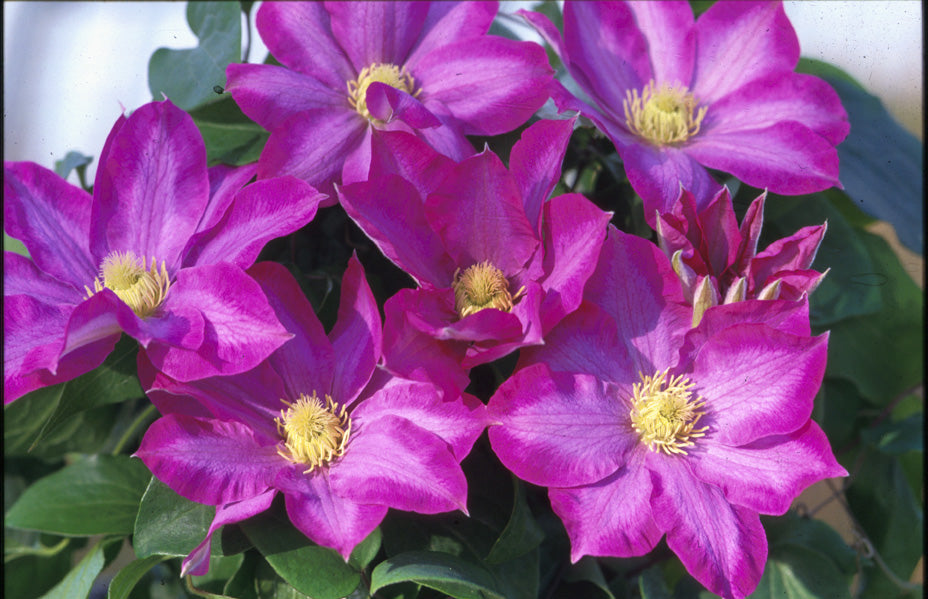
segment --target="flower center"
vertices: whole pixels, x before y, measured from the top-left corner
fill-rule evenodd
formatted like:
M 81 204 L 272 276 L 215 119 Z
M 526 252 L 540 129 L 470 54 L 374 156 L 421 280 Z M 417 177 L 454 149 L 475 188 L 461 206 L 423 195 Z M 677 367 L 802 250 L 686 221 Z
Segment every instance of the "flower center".
M 633 426 L 642 441 L 653 451 L 661 450 L 668 454 L 687 454 L 683 448 L 695 445 L 691 438 L 703 437 L 708 427 L 693 428 L 704 413 L 698 410 L 705 405 L 699 396 L 692 402 L 691 384 L 685 376 L 668 377 L 669 369 L 650 377 L 639 373 L 642 382 L 634 384 L 632 406 L 630 414 Z
M 640 96 L 637 90 L 626 91 L 626 99 L 623 103 L 627 126 L 632 133 L 658 146 L 678 144 L 697 134 L 708 107 L 699 107 L 696 99 L 686 86 L 679 85 L 671 86 L 664 83 L 658 88 L 652 79 L 642 90 Z
M 170 280 L 163 261 L 159 269 L 156 259 L 152 259 L 150 266 L 146 266 L 146 257 L 139 258 L 132 252 L 121 252 L 115 251 L 106 256 L 102 263 L 99 276 L 94 280 L 93 290 L 86 286 L 87 298 L 106 288 L 111 290 L 141 318 L 151 316 L 164 300 L 170 287 Z
M 284 444 L 288 452 L 279 449 L 277 453 L 289 461 L 308 466 L 304 473 L 309 473 L 315 468 L 327 465 L 335 458 L 343 455 L 350 435 L 351 421 L 344 406 L 339 407 L 329 395 L 325 395 L 325 404 L 314 391 L 311 396 L 301 394 L 295 403 L 284 402 L 288 407 L 280 412 L 280 417 L 275 418 L 279 434 L 285 438 Z
M 461 318 L 488 308 L 494 308 L 508 312 L 513 308 L 514 303 L 524 291 L 524 287 L 514 295 L 510 294 L 508 281 L 502 272 L 488 261 L 472 265 L 462 272 L 456 270 L 454 282 L 452 286 L 455 297 L 455 308 Z
M 417 97 L 421 90 L 415 90 L 415 82 L 413 77 L 407 72 L 406 68 L 387 63 L 375 63 L 362 69 L 356 81 L 347 81 L 350 104 L 359 114 L 370 121 L 377 121 L 371 115 L 367 108 L 366 99 L 367 90 L 372 82 L 381 82 Z

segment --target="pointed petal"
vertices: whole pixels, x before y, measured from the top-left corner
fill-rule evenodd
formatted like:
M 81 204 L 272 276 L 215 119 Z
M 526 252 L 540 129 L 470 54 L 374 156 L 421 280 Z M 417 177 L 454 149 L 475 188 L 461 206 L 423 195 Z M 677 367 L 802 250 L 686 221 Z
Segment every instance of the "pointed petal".
M 668 545 L 680 558 L 687 570 L 702 584 L 711 591 L 722 596 L 741 599 L 750 594 L 759 582 L 767 556 L 767 540 L 758 515 L 748 509 L 728 503 L 720 489 L 701 482 L 692 475 L 685 461 L 671 458 L 662 454 L 650 454 L 650 462 L 662 466 L 653 475 L 652 513 L 659 528 L 666 531 Z
M 68 183 L 50 170 L 30 162 L 5 162 L 4 167 L 4 231 L 24 243 L 37 266 L 43 271 L 80 289 L 94 281 L 99 266 L 91 256 L 89 246 L 90 217 L 92 198 L 88 193 Z
M 310 539 L 320 545 L 332 548 L 339 552 L 346 561 L 354 547 L 367 537 L 382 521 L 388 510 L 386 506 L 356 503 L 335 493 L 330 484 L 328 470 L 323 470 L 309 474 L 302 474 L 298 468 L 288 468 L 278 477 L 277 486 L 284 492 L 287 512 L 294 525 Z
M 358 431 L 351 439 L 344 455 L 329 471 L 333 490 L 342 496 L 363 504 L 377 504 L 402 510 L 431 514 L 459 509 L 466 513 L 467 487 L 466 480 L 455 457 L 441 438 L 403 418 L 391 415 L 386 415 L 372 421 L 357 418 Z
M 182 251 L 195 231 L 207 206 L 210 190 L 206 164 L 206 150 L 198 129 L 189 115 L 166 100 L 144 105 L 133 113 L 113 139 L 107 162 L 98 166 L 103 173 L 95 190 L 90 225 L 91 252 L 100 260 L 112 251 L 130 251 L 139 256 L 166 262 L 169 272 L 179 265 Z
M 720 331 L 735 325 L 751 323 L 765 325 L 793 335 L 809 337 L 811 333 L 810 328 L 808 300 L 794 301 L 772 301 L 750 299 L 732 304 L 716 306 L 706 312 L 699 326 L 686 334 L 686 343 L 698 348 Z M 696 350 L 683 349 L 685 354 Z
M 533 42 L 522 42 L 492 36 L 470 39 L 438 48 L 423 58 L 417 65 L 414 74 L 422 89 L 421 101 L 433 112 L 438 113 L 441 106 L 464 126 L 464 133 L 471 135 L 496 135 L 510 131 L 522 124 L 545 102 L 553 73 L 543 49 Z
M 276 444 L 266 445 L 260 444 L 248 426 L 236 422 L 202 419 L 179 415 L 167 415 L 154 422 L 146 432 L 134 456 L 140 458 L 156 477 L 182 496 L 193 501 L 210 505 L 220 505 L 252 498 L 265 492 L 270 488 L 280 470 L 288 467 L 289 463 L 277 453 Z
M 526 215 L 535 230 L 540 230 L 540 222 L 542 207 L 559 180 L 561 173 L 561 168 L 569 140 L 576 122 L 576 117 L 565 120 L 542 120 L 528 127 L 512 148 L 509 159 L 510 171 L 519 185 Z
M 696 447 L 688 453 L 694 474 L 702 481 L 719 487 L 730 502 L 764 514 L 782 515 L 788 510 L 793 500 L 808 486 L 825 478 L 846 476 L 848 472 L 837 463 L 825 435 L 816 423 L 810 420 L 803 428 L 787 435 L 766 437 L 740 447 L 732 447 L 716 442 L 711 434 L 698 441 Z
M 246 269 L 251 266 L 266 243 L 273 239 L 287 235 L 306 225 L 315 215 L 321 201 L 326 197 L 304 182 L 294 177 L 288 176 L 257 181 L 238 192 L 235 200 L 220 221 L 212 228 L 196 235 L 191 241 L 185 257 L 185 265 L 193 266 L 224 262 Z
M 564 487 L 591 484 L 617 471 L 625 463 L 626 455 L 637 443 L 637 437 L 623 432 L 631 429 L 628 404 L 618 388 L 589 375 L 552 372 L 544 363 L 521 369 L 501 385 L 488 404 L 488 416 L 495 424 L 489 428 L 489 438 L 494 451 L 506 467 L 522 479 L 537 485 Z
M 275 65 L 231 63 L 226 69 L 228 91 L 244 114 L 267 130 L 272 131 L 282 126 L 286 120 L 301 112 L 314 110 L 334 112 L 350 109 L 346 82 L 336 91 L 313 77 Z
M 211 539 L 214 532 L 224 525 L 240 522 L 269 509 L 276 494 L 276 490 L 272 489 L 252 498 L 217 507 L 216 513 L 205 538 L 182 562 L 181 576 L 202 576 L 207 574 L 209 566 L 210 548 Z
M 211 229 L 215 226 L 225 213 L 238 191 L 256 175 L 257 163 L 252 163 L 236 167 L 218 164 L 208 168 L 208 173 L 210 185 L 210 196 L 209 203 L 197 228 L 197 233 Z
M 792 72 L 798 62 L 800 49 L 797 36 L 780 2 L 755 2 L 742 1 L 716 3 L 696 21 L 696 62 L 691 91 L 703 102 L 711 103 L 750 81 L 772 74 Z
M 377 303 L 367 282 L 363 266 L 353 254 L 343 275 L 337 320 L 329 336 L 335 357 L 332 378 L 332 392 L 339 402 L 347 404 L 355 399 L 370 379 L 372 373 L 382 354 L 382 323 Z
M 326 2 L 325 7 L 330 15 L 333 35 L 347 54 L 358 72 L 375 63 L 389 63 L 400 66 L 405 63 L 411 50 L 421 35 L 429 7 L 426 3 L 414 2 L 395 3 L 391 2 Z
M 749 276 L 757 283 L 762 284 L 777 272 L 783 271 L 806 270 L 811 267 L 825 234 L 827 227 L 827 223 L 822 225 L 804 227 L 791 236 L 774 241 L 751 261 L 748 270 Z
M 635 461 L 598 482 L 574 488 L 551 488 L 548 492 L 552 508 L 564 523 L 571 541 L 571 561 L 575 563 L 584 555 L 599 556 L 628 557 L 643 555 L 655 547 L 663 533 L 656 525 L 651 514 L 650 498 L 652 486 L 650 472 Z
M 751 261 L 757 253 L 758 243 L 763 225 L 763 213 L 767 192 L 763 191 L 749 206 L 740 225 L 740 233 L 742 241 L 739 247 L 736 260 L 733 265 L 733 272 L 741 274 L 745 273 Z
M 395 120 L 401 121 L 414 128 L 421 129 L 440 126 L 441 122 L 418 100 L 408 93 L 381 82 L 372 82 L 366 92 L 365 101 L 371 116 L 385 123 L 389 123 Z
M 537 235 L 526 217 L 519 189 L 513 176 L 507 171 L 498 157 L 487 150 L 478 155 L 461 162 L 435 192 L 426 199 L 425 214 L 433 230 L 441 237 L 444 246 L 458 267 L 465 268 L 487 260 L 507 276 L 514 274 L 523 267 L 539 245 Z
M 409 69 L 414 69 L 420 60 L 438 48 L 462 40 L 486 35 L 498 10 L 498 2 L 482 1 L 469 1 L 467 2 L 430 2 L 427 16 L 422 28 L 423 33 L 421 39 L 415 47 L 406 62 Z
M 662 1 L 660 2 L 629 2 L 628 6 L 634 17 L 637 27 L 646 40 L 652 69 L 652 76 L 657 83 L 661 83 L 689 85 L 692 77 L 695 55 L 695 37 L 693 12 L 687 1 Z
M 703 345 L 694 359 L 690 375 L 695 391 L 706 401 L 707 423 L 720 442 L 729 445 L 743 445 L 766 436 L 790 433 L 802 427 L 810 417 L 814 399 L 823 378 L 827 349 L 827 334 L 816 337 L 799 337 L 759 324 L 740 324 L 722 330 Z
M 420 138 L 403 131 L 390 131 L 374 130 L 371 141 L 371 149 L 370 180 L 376 180 L 389 175 L 398 175 L 414 186 L 420 196 L 416 202 L 421 205 L 426 196 L 437 188 L 441 181 L 448 175 L 455 164 L 453 160 L 439 153 Z
M 476 152 L 473 146 L 464 133 L 465 126 L 452 115 L 444 114 L 436 114 L 441 126 L 421 129 L 416 132 L 417 136 L 443 155 L 457 162 L 474 155 Z
M 741 240 L 741 236 L 731 197 L 727 187 L 723 187 L 720 192 L 711 199 L 706 207 L 700 211 L 697 223 L 701 232 L 701 240 L 699 251 L 707 262 L 710 268 L 709 273 L 719 278 L 730 265 L 734 263 Z
M 239 268 L 227 263 L 219 263 L 180 270 L 166 302 L 166 309 L 171 305 L 199 311 L 206 323 L 202 344 L 195 350 L 156 343 L 148 349 L 149 357 L 155 366 L 173 378 L 182 381 L 194 380 L 208 376 L 236 374 L 251 369 L 266 358 L 292 336 L 280 324 L 259 285 Z
M 564 316 L 577 308 L 582 300 L 584 286 L 596 267 L 602 245 L 605 240 L 611 213 L 604 212 L 580 194 L 566 194 L 552 199 L 544 205 L 544 266 L 545 276 L 541 284 L 546 294 L 541 308 L 543 328 L 546 332 Z
M 333 90 L 346 90 L 347 81 L 355 79 L 357 74 L 332 33 L 329 16 L 321 2 L 289 2 L 285 3 L 269 2 L 261 5 L 256 16 L 256 25 L 263 41 L 276 59 L 289 68 L 317 79 Z
M 86 294 L 66 282 L 42 272 L 31 259 L 16 253 L 4 250 L 3 263 L 3 289 L 4 297 L 16 295 L 28 295 L 47 304 L 62 304 L 75 305 L 84 299 Z

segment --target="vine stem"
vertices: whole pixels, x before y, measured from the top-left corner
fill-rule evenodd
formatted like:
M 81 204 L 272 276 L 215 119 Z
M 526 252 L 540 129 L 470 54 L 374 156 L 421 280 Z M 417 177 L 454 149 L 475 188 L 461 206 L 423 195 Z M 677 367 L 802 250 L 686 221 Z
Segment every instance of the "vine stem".
M 139 415 L 130 425 L 117 443 L 111 455 L 117 455 L 121 453 L 125 446 L 142 424 L 150 415 L 156 411 L 155 405 L 151 404 L 143 411 Z

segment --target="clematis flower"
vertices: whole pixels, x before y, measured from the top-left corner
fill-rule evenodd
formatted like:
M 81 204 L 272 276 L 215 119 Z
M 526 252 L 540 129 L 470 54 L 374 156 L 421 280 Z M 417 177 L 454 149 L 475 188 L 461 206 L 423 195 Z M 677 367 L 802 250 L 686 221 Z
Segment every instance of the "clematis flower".
M 581 100 L 556 83 L 552 96 L 560 110 L 577 110 L 592 120 L 615 144 L 633 189 L 644 199 L 645 217 L 653 227 L 654 211 L 667 212 L 678 196 L 680 184 L 693 193 L 700 208 L 720 187 L 705 168 L 722 170 L 755 187 L 786 195 L 804 194 L 839 185 L 837 146 L 849 132 L 848 118 L 835 91 L 820 78 L 793 72 L 799 60 L 799 42 L 780 2 L 718 1 L 695 21 L 688 2 L 575 2 L 567 0 L 564 5 L 564 30 L 563 37 L 544 14 L 520 12 L 552 47 L 587 98 Z
M 451 351 L 464 369 L 496 359 L 522 346 L 540 343 L 545 332 L 580 304 L 584 284 L 592 273 L 610 216 L 579 194 L 565 194 L 545 201 L 560 177 L 560 168 L 574 121 L 541 121 L 526 129 L 511 151 L 511 171 L 489 150 L 456 164 L 410 134 L 386 131 L 374 137 L 370 181 L 339 187 L 340 201 L 348 214 L 391 260 L 415 279 L 419 289 L 401 290 L 384 305 L 391 345 L 417 331 L 447 346 L 432 352 L 436 370 L 442 370 L 454 359 L 440 353 Z M 398 352 L 387 366 L 405 374 L 422 362 L 401 364 L 406 354 Z
M 683 189 L 671 212 L 656 215 L 658 242 L 682 282 L 685 300 L 693 306 L 693 326 L 698 324 L 706 310 L 712 306 L 737 302 L 747 299 L 776 300 L 798 300 L 814 291 L 827 273 L 821 273 L 810 268 L 827 229 L 827 224 L 802 228 L 793 235 L 776 241 L 758 254 L 757 247 L 762 225 L 766 192 L 757 197 L 749 207 L 739 228 L 728 189 L 724 188 L 700 211 L 692 194 Z
M 512 130 L 524 122 L 546 101 L 553 72 L 540 45 L 486 35 L 498 9 L 496 2 L 265 2 L 257 12 L 256 22 L 259 33 L 274 57 L 284 65 L 230 64 L 227 69 L 228 89 L 244 113 L 271 133 L 258 165 L 258 178 L 293 174 L 328 193 L 332 182 L 366 181 L 372 130 L 397 129 L 415 133 L 439 151 L 457 160 L 475 153 L 464 135 L 496 135 Z
M 564 523 L 571 541 L 571 560 L 576 561 L 585 555 L 626 557 L 647 554 L 663 536 L 690 573 L 709 590 L 724 597 L 745 597 L 756 587 L 767 559 L 767 542 L 758 514 L 784 514 L 800 491 L 822 478 L 847 475 L 834 457 L 822 430 L 810 417 L 826 364 L 827 334 L 812 338 L 798 302 L 769 302 L 777 316 L 751 311 L 756 320 L 731 321 L 710 310 L 699 326 L 691 329 L 689 309 L 681 303 L 682 289 L 665 256 L 651 242 L 611 229 L 585 294 L 588 301 L 558 324 L 542 346 L 523 349 L 516 373 L 502 385 L 488 403 L 490 443 L 504 465 L 525 481 L 547 487 L 552 507 Z M 733 305 L 741 310 L 762 303 L 750 300 Z
M 205 146 L 192 119 L 168 101 L 149 103 L 116 122 L 102 150 L 92 196 L 32 162 L 4 163 L 4 224 L 6 232 L 24 243 L 32 259 L 4 251 L 4 395 L 7 403 L 32 390 L 71 379 L 97 367 L 112 350 L 122 331 L 137 339 L 153 364 L 179 380 L 241 372 L 255 366 L 289 338 L 258 286 L 243 270 L 252 264 L 266 241 L 291 232 L 311 221 L 323 196 L 300 180 L 291 177 L 266 180 L 241 189 L 254 175 L 254 165 L 235 168 L 219 166 L 207 170 Z
M 268 262 L 257 264 L 247 271 L 261 284 L 282 323 L 296 335 L 256 368 L 243 374 L 182 383 L 156 371 L 140 354 L 139 380 L 163 415 L 146 433 L 136 454 L 158 478 L 187 499 L 219 507 L 206 538 L 183 562 L 183 573 L 201 575 L 208 569 L 210 537 L 221 525 L 237 522 L 268 509 L 277 493 L 283 493 L 289 518 L 311 541 L 335 549 L 347 560 L 353 548 L 380 523 L 389 508 L 430 514 L 458 509 L 466 513 L 466 481 L 459 465 L 485 426 L 485 407 L 474 397 L 443 398 L 435 385 L 396 378 L 377 366 L 382 346 L 380 314 L 359 262 L 352 258 L 344 276 L 337 322 L 328 337 L 295 280 L 283 266 Z

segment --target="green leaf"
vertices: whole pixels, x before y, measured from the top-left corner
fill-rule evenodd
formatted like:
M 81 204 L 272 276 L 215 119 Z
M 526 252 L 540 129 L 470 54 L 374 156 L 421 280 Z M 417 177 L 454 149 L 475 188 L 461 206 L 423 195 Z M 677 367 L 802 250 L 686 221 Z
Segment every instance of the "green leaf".
M 3 247 L 4 251 L 10 251 L 24 256 L 29 257 L 29 253 L 25 246 L 21 241 L 10 236 L 4 232 L 3 237 Z
M 400 554 L 387 559 L 376 566 L 371 575 L 371 593 L 373 594 L 383 587 L 397 583 L 411 581 L 449 595 L 457 599 L 507 599 L 498 591 L 495 579 L 490 572 L 478 564 L 446 553 L 419 551 L 413 551 Z
M 72 556 L 74 543 L 70 543 L 64 550 L 41 556 L 37 555 L 26 555 L 22 557 L 17 557 L 14 562 L 5 561 L 3 573 L 3 582 L 4 596 L 28 599 L 32 599 L 40 596 L 52 588 L 56 582 L 61 580 L 72 567 Z M 10 530 L 5 530 L 5 537 L 9 537 Z
M 267 562 L 262 561 L 256 566 L 254 584 L 258 599 L 315 599 L 300 592 L 285 581 L 279 576 Z
M 107 599 L 128 599 L 131 592 L 142 578 L 157 564 L 169 558 L 169 556 L 157 555 L 153 555 L 142 559 L 137 559 L 125 566 L 115 575 L 109 585 L 108 590 Z
M 671 599 L 672 595 L 670 589 L 665 581 L 663 571 L 659 565 L 645 570 L 641 575 L 639 579 L 639 588 L 642 599 Z
M 796 72 L 813 75 L 825 79 L 835 79 L 844 81 L 865 92 L 865 88 L 854 78 L 844 70 L 830 63 L 805 57 L 801 57 L 796 68 Z
M 346 562 L 336 551 L 316 545 L 294 527 L 289 521 L 270 511 L 241 523 L 242 529 L 277 573 L 298 591 L 317 599 L 339 599 L 351 593 L 360 583 L 360 574 Z
M 575 564 L 572 564 L 564 578 L 565 582 L 573 583 L 584 582 L 592 585 L 608 599 L 615 599 L 615 597 L 610 589 L 597 560 L 587 555 Z
M 134 524 L 134 546 L 137 557 L 144 558 L 154 555 L 185 556 L 197 546 L 205 537 L 215 514 L 215 507 L 201 504 L 183 498 L 163 483 L 151 477 L 140 503 L 137 517 Z
M 856 441 L 860 427 L 864 425 L 865 420 L 861 417 L 860 409 L 867 406 L 867 402 L 863 399 L 855 385 L 844 379 L 827 377 L 824 381 L 822 390 L 816 398 L 814 404 L 813 419 L 821 425 L 832 447 L 836 450 Z
M 880 451 L 892 456 L 898 456 L 911 451 L 924 451 L 924 414 L 918 413 L 897 422 L 887 420 L 873 427 L 862 432 L 862 440 L 871 444 Z
M 192 576 L 191 579 L 195 588 L 217 595 L 223 594 L 224 589 L 229 579 L 233 577 L 242 565 L 245 555 L 239 554 L 232 556 L 228 556 L 214 555 L 210 557 L 209 564 L 209 568 L 207 574 L 203 576 Z
M 870 254 L 874 268 L 867 279 L 877 283 L 874 287 L 882 297 L 882 309 L 874 314 L 842 320 L 832 326 L 829 343 L 828 376 L 843 378 L 852 382 L 864 398 L 876 405 L 886 405 L 902 392 L 923 381 L 924 295 L 905 271 L 887 243 L 881 237 L 860 231 L 859 237 Z
M 101 534 L 131 534 L 141 498 L 150 475 L 143 462 L 124 456 L 99 455 L 85 459 L 37 481 L 24 492 L 6 515 L 6 526 L 42 531 L 65 535 L 82 536 Z
M 178 50 L 159 48 L 150 58 L 148 72 L 149 87 L 153 97 L 158 101 L 164 93 L 176 106 L 188 111 L 216 99 L 215 86 L 226 87 L 225 71 L 227 64 L 241 61 L 241 5 L 237 2 L 189 2 L 187 8 L 187 20 L 193 33 L 199 38 L 198 46 L 192 49 Z
M 497 581 L 497 587 L 502 595 L 508 599 L 537 599 L 539 587 L 539 569 L 540 553 L 537 547 L 528 552 L 508 561 L 492 566 L 490 570 Z
M 815 552 L 830 562 L 830 566 L 846 577 L 845 586 L 850 582 L 850 578 L 856 571 L 857 554 L 831 526 L 821 520 L 801 517 L 794 511 L 790 511 L 786 515 L 778 517 L 763 517 L 763 525 L 768 537 L 769 555 L 774 556 L 789 553 L 793 547 L 801 547 Z
M 380 548 L 382 539 L 382 533 L 380 527 L 374 529 L 362 542 L 355 547 L 350 556 L 349 560 L 349 564 L 359 570 L 364 570 L 376 556 Z
M 66 179 L 72 170 L 76 169 L 81 187 L 87 189 L 85 178 L 86 167 L 92 162 L 93 158 L 82 154 L 76 151 L 69 151 L 63 160 L 56 160 L 54 170 L 61 178 Z
M 259 564 L 270 570 L 270 568 L 257 552 L 249 551 L 244 554 L 244 558 L 242 564 L 232 577 L 230 577 L 223 590 L 223 594 L 241 599 L 257 599 L 256 583 L 257 579 L 256 573 Z
M 850 598 L 849 585 L 849 578 L 837 571 L 832 564 L 821 554 L 799 546 L 791 546 L 789 551 L 770 555 L 766 564 L 763 575 L 755 591 L 751 594 L 751 599 L 818 599 L 824 597 L 837 599 Z
M 838 78 L 827 78 L 839 95 L 849 117 L 851 129 L 847 139 L 837 147 L 840 164 L 840 178 L 846 192 L 864 212 L 892 224 L 901 242 L 915 253 L 924 253 L 923 196 L 923 173 L 924 145 L 894 120 L 877 97 L 866 92 L 858 86 Z
M 105 559 L 104 552 L 107 546 L 122 539 L 108 539 L 97 544 L 91 550 L 64 579 L 44 595 L 41 599 L 77 599 L 86 598 L 89 594 L 94 581 L 105 565 Z
M 827 223 L 827 231 L 812 267 L 821 272 L 830 269 L 823 282 L 812 294 L 810 300 L 811 319 L 816 326 L 823 327 L 846 318 L 876 313 L 882 308 L 880 292 L 874 283 L 875 268 L 866 246 L 860 238 L 860 231 L 850 226 L 839 210 L 832 205 L 825 194 L 819 193 L 805 196 L 791 197 L 770 195 L 765 205 L 765 223 L 762 242 L 767 243 L 793 234 L 802 227 Z
M 270 134 L 246 116 L 227 93 L 222 99 L 194 110 L 190 113 L 199 129 L 207 149 L 207 158 L 210 165 L 221 163 L 232 165 L 241 165 L 257 160 Z
M 524 488 L 514 475 L 512 481 L 514 492 L 513 506 L 508 523 L 493 546 L 485 561 L 488 565 L 499 564 L 516 558 L 530 551 L 539 545 L 544 538 L 544 534 L 536 522 L 526 501 Z

